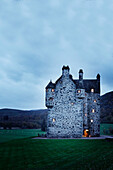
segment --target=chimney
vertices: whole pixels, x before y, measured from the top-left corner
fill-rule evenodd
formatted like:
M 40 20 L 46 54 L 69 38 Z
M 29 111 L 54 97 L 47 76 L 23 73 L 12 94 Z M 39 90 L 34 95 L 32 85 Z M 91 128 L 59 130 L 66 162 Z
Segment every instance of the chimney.
M 83 81 L 83 70 L 81 68 L 79 71 L 79 88 L 82 89 L 84 88 Z
M 69 73 L 70 69 L 69 66 L 63 66 L 62 69 L 62 75 L 66 77 L 70 76 L 69 75 Z

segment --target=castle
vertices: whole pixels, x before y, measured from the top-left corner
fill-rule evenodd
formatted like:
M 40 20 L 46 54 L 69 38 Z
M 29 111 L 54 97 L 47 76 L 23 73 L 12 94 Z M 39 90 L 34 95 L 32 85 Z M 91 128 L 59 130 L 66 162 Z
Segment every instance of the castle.
M 83 71 L 81 68 L 79 71 L 79 79 L 74 80 L 71 74 L 70 75 L 70 70 L 69 66 L 63 66 L 62 70 L 62 74 L 60 78 L 54 83 L 53 84 L 51 80 L 49 83 L 46 87 L 46 107 L 48 108 L 47 129 L 47 137 L 50 138 L 80 138 L 83 136 L 87 137 L 94 136 L 100 136 L 100 76 L 98 73 L 96 79 L 83 79 Z

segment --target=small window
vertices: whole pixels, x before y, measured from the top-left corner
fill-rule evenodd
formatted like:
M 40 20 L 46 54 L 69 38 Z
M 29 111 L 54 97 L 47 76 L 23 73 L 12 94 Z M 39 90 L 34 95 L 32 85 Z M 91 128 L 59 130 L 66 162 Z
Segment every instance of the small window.
M 52 121 L 55 122 L 55 118 L 53 118 Z
M 91 119 L 91 123 L 93 123 L 93 119 Z
M 60 79 L 60 84 L 62 84 L 62 81 Z
M 48 92 L 48 89 L 46 89 L 46 92 Z
M 72 105 L 74 105 L 73 101 L 71 104 Z
M 85 113 L 86 118 L 87 117 L 87 113 Z
M 54 92 L 56 90 L 53 89 L 50 91 Z
M 50 96 L 49 101 L 53 101 L 53 98 L 51 97 Z
M 94 100 L 94 104 L 95 103 L 98 101 Z
M 81 90 L 77 90 L 77 93 L 81 93 Z
M 95 111 L 95 109 L 92 109 L 92 113 L 96 112 Z
M 94 89 L 91 89 L 91 92 L 94 93 Z

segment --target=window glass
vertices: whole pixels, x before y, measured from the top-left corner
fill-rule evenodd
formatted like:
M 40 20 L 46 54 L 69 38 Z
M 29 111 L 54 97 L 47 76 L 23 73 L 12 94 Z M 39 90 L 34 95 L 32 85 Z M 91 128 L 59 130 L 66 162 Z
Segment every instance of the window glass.
M 52 121 L 55 122 L 55 118 L 53 118 Z
M 92 113 L 96 112 L 94 111 L 96 110 L 92 109 Z
M 81 93 L 81 90 L 77 90 L 77 93 Z
M 91 89 L 92 94 L 94 91 L 94 89 Z

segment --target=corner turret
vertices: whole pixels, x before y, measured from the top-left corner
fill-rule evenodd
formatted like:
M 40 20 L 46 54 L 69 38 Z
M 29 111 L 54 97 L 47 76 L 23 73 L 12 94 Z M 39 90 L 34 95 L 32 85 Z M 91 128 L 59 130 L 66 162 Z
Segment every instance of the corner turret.
M 49 83 L 46 87 L 46 107 L 51 108 L 53 107 L 54 103 L 55 87 L 55 85 L 56 84 L 52 83 L 51 79 Z

